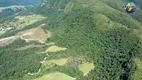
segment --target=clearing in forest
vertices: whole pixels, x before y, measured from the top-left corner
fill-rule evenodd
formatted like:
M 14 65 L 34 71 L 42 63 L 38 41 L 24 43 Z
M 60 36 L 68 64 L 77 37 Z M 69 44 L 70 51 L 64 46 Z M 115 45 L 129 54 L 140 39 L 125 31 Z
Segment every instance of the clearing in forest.
M 39 43 L 44 43 L 45 42 L 47 38 L 51 36 L 51 34 L 48 30 L 47 33 L 40 27 L 36 27 L 38 28 L 33 28 L 29 30 L 23 31 L 18 33 L 17 35 L 20 35 L 20 38 L 26 41 L 27 42 L 32 41 L 30 40 L 41 42 Z M 22 35 L 23 36 L 21 36 L 21 35 Z
M 57 72 L 53 72 L 55 73 L 51 73 L 47 75 L 42 76 L 41 78 L 35 80 L 75 80 L 75 78 L 71 77 L 70 76 L 63 73 Z
M 48 52 L 54 52 L 66 50 L 68 48 L 64 48 L 56 46 L 51 46 L 45 51 Z
M 51 33 L 49 31 L 45 32 L 41 27 L 43 25 L 41 25 L 38 27 L 23 31 L 17 33 L 17 35 L 13 36 L 0 39 L 0 47 L 3 47 L 10 44 L 11 43 L 15 40 L 20 39 L 27 41 L 25 42 L 33 41 L 37 41 L 41 43 L 46 43 L 44 42 L 48 39 L 47 38 L 51 37 Z
M 14 22 L 10 22 L 11 25 L 19 26 L 16 28 L 20 29 L 24 27 L 32 24 L 38 21 L 40 21 L 44 19 L 46 19 L 46 17 L 40 15 L 32 14 L 33 15 L 21 16 L 17 16 L 15 17 L 16 21 Z
M 92 63 L 84 63 L 79 66 L 79 70 L 83 72 L 84 74 L 84 76 L 88 74 L 90 70 L 91 71 L 93 68 L 94 70 L 94 64 Z
M 61 58 L 63 59 L 52 60 L 48 61 L 53 63 L 61 66 L 67 63 L 68 58 Z

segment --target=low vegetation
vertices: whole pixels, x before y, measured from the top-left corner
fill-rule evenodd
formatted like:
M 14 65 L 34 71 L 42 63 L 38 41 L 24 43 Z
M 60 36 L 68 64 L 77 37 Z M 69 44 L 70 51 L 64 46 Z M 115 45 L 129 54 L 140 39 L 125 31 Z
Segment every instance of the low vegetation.
M 58 79 L 65 80 L 75 80 L 75 78 L 73 78 L 63 73 L 57 72 L 53 72 L 55 73 L 51 73 L 47 75 L 45 75 L 38 79 L 34 79 L 37 80 L 60 80 Z
M 94 64 L 90 63 L 85 63 L 83 64 L 82 64 L 79 66 L 80 72 L 81 70 L 84 74 L 84 76 L 88 74 L 93 68 L 94 70 Z

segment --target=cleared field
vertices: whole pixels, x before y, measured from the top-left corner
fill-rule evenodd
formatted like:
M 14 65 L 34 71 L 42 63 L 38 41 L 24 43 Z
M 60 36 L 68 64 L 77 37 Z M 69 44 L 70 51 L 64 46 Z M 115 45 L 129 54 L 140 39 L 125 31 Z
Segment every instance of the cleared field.
M 17 39 L 21 39 L 27 41 L 25 42 L 33 41 L 37 41 L 41 43 L 45 43 L 46 39 L 51 36 L 51 34 L 48 30 L 47 33 L 41 28 L 41 24 L 39 27 L 30 29 L 25 31 L 18 32 L 17 35 L 13 36 L 0 39 L 0 46 L 5 46 L 12 42 L 13 41 Z M 27 48 L 32 47 L 34 46 L 30 46 Z
M 94 64 L 92 63 L 83 63 L 85 64 L 81 64 L 79 67 L 79 70 L 83 72 L 84 74 L 84 76 L 88 74 L 90 70 L 91 71 L 93 68 L 94 70 Z
M 9 23 L 12 25 L 12 24 L 19 27 L 16 27 L 19 29 L 34 23 L 41 20 L 45 19 L 47 18 L 40 15 L 32 14 L 33 15 L 23 16 L 16 16 L 15 19 L 18 20 L 13 23 L 14 22 Z
M 55 43 L 53 42 L 48 42 L 50 43 L 46 43 L 46 45 L 55 45 Z
M 61 58 L 63 59 L 52 60 L 48 61 L 53 63 L 59 65 L 61 65 L 59 66 L 66 64 L 68 59 L 69 58 Z
M 70 77 L 70 76 L 63 73 L 57 72 L 53 73 L 51 73 L 47 75 L 42 76 L 41 78 L 35 80 L 75 80 L 75 78 Z
M 51 36 L 51 34 L 48 30 L 48 33 L 44 32 L 44 30 L 40 27 L 36 27 L 38 28 L 35 28 L 28 30 L 20 32 L 16 35 L 19 35 L 17 36 L 22 35 L 21 38 L 22 39 L 23 39 L 27 42 L 33 40 L 33 41 L 37 41 L 41 43 L 44 43 L 45 42 L 47 38 Z
M 56 46 L 51 46 L 45 51 L 48 52 L 55 52 L 65 50 L 68 48 L 64 48 Z
M 37 79 L 34 80 L 48 80 L 53 74 L 54 73 L 50 73 L 50 74 L 42 76 L 41 78 Z

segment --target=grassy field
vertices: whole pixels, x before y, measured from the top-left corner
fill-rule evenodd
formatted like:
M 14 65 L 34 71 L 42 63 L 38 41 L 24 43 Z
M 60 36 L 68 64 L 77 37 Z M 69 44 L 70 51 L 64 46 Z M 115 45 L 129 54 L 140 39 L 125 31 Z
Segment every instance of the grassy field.
M 11 22 L 10 25 L 14 24 L 12 25 L 19 26 L 16 28 L 20 28 L 19 29 L 34 23 L 38 21 L 40 21 L 44 19 L 46 19 L 46 17 L 40 15 L 32 14 L 33 15 L 21 16 L 17 16 L 14 18 L 18 21 L 13 22 L 15 23 Z
M 21 35 L 22 33 L 21 39 L 23 39 L 27 41 L 32 41 L 30 40 L 41 42 L 39 43 L 44 43 L 49 36 L 50 38 L 50 34 L 49 30 L 47 34 L 41 27 L 36 27 L 38 28 L 33 28 L 29 30 L 24 31 L 17 33 L 17 35 Z
M 52 60 L 48 61 L 53 63 L 61 66 L 67 63 L 68 58 L 61 58 L 63 59 Z
M 90 70 L 91 71 L 93 68 L 94 70 L 94 64 L 92 63 L 85 63 L 83 64 L 82 64 L 79 66 L 80 72 L 81 70 L 84 74 L 84 76 L 88 74 Z
M 66 48 L 64 48 L 56 46 L 51 46 L 45 51 L 48 52 L 55 52 L 59 51 L 66 50 Z
M 0 23 L 0 31 L 3 31 L 3 33 L 9 30 L 18 30 L 30 25 L 39 21 L 46 19 L 48 17 L 45 17 L 40 15 L 34 14 L 30 14 L 32 15 L 18 16 L 19 15 L 15 16 L 16 17 L 12 19 L 14 20 L 7 21 L 9 20 L 3 21 L 5 22 Z
M 141 59 L 137 58 L 135 58 L 134 61 L 136 63 L 137 67 L 137 69 L 134 74 L 134 80 L 142 80 L 142 57 Z
M 57 72 L 53 72 L 55 73 L 51 73 L 47 75 L 42 76 L 41 78 L 35 79 L 36 80 L 75 80 L 75 78 L 73 78 L 63 73 Z
M 18 32 L 17 35 L 14 36 L 1 39 L 0 40 L 0 45 L 6 45 L 10 44 L 13 40 L 20 39 L 25 40 L 27 42 L 32 41 L 36 41 L 41 43 L 45 43 L 46 39 L 50 37 L 51 36 L 49 30 L 47 34 L 40 26 L 35 28 L 34 28 L 24 31 Z M 24 50 L 22 49 L 33 47 L 33 45 L 29 46 L 28 46 L 24 48 L 20 48 L 20 49 Z M 35 46 L 38 47 L 40 46 Z

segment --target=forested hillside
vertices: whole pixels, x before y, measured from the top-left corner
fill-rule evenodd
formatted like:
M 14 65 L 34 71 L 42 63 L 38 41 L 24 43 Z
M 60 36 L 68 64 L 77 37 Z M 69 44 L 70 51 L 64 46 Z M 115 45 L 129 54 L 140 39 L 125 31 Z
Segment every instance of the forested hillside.
M 37 9 L 33 9 L 29 11 L 19 13 L 14 17 L 15 23 L 21 22 L 22 26 L 14 27 L 15 29 L 8 30 L 1 34 L 0 45 L 0 75 L 0 79 L 5 80 L 141 80 L 142 78 L 142 19 L 141 1 L 136 0 L 137 11 L 133 13 L 128 13 L 121 7 L 131 0 L 42 0 L 41 5 Z M 37 21 L 31 23 L 25 26 L 26 21 L 22 21 L 26 19 L 32 19 L 28 21 L 27 20 L 27 24 L 31 20 L 36 20 L 31 18 L 35 17 L 32 15 L 41 15 L 37 18 Z

